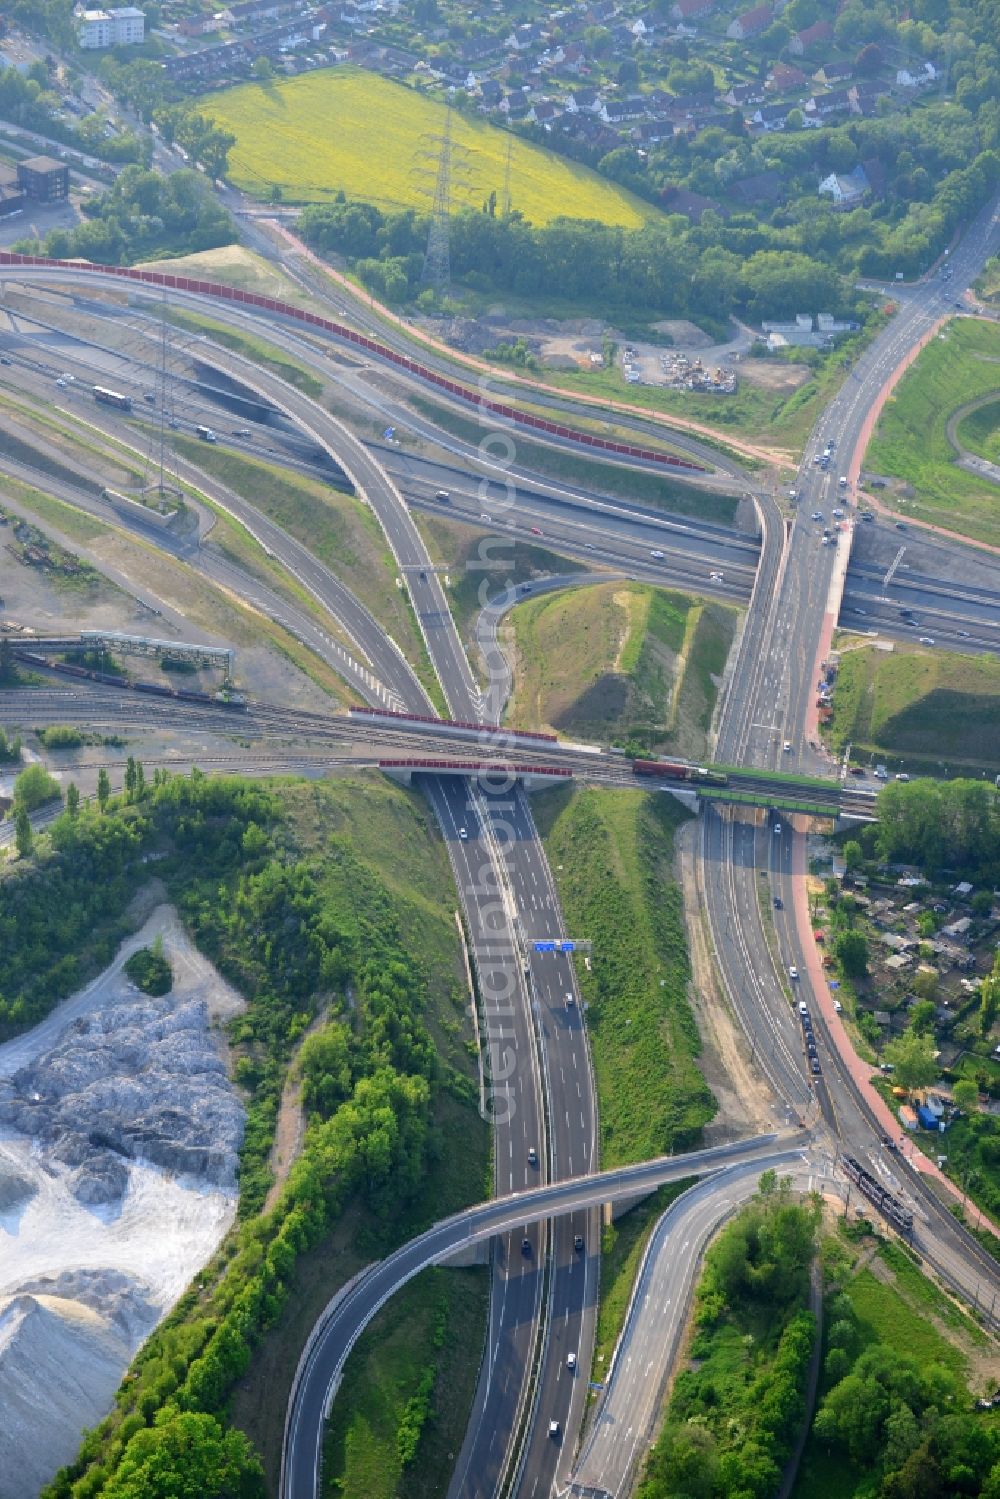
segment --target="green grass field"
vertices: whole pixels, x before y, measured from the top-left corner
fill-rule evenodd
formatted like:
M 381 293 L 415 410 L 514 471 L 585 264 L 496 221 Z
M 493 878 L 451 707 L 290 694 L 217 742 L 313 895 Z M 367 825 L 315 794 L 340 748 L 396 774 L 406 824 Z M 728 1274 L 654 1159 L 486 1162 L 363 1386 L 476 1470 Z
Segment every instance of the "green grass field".
M 870 1267 L 858 1257 L 858 1246 L 832 1236 L 822 1245 L 828 1265 L 836 1265 L 835 1282 L 849 1297 L 856 1319 L 859 1352 L 878 1344 L 905 1352 L 923 1365 L 937 1363 L 978 1388 L 991 1345 L 982 1330 L 957 1308 L 895 1243 L 881 1243 Z M 861 1473 L 840 1451 L 833 1451 L 810 1434 L 791 1499 L 870 1499 L 878 1490 L 871 1473 Z M 825 1375 L 820 1382 L 820 1400 L 830 1386 Z M 871 1246 L 871 1239 L 860 1241 Z
M 413 90 L 353 67 L 336 67 L 277 82 L 247 84 L 200 100 L 199 108 L 238 138 L 229 156 L 231 181 L 250 193 L 262 194 L 279 185 L 287 202 L 331 201 L 337 192 L 390 209 L 431 207 L 445 107 Z M 452 205 L 479 209 L 492 191 L 503 192 L 508 144 L 511 148 L 511 204 L 535 225 L 566 217 L 636 227 L 657 214 L 650 206 L 590 171 L 481 121 L 452 114 L 453 159 Z
M 957 439 L 962 447 L 992 462 L 1000 464 L 1000 397 L 978 407 L 959 422 L 956 431 Z
M 988 771 L 992 775 L 1000 770 L 1000 750 L 995 727 L 1000 709 L 1000 662 L 992 655 L 966 656 L 897 647 L 891 654 L 869 647 L 843 652 L 833 703 L 833 717 L 827 732 L 831 743 L 839 750 L 851 742 L 855 758 L 876 752 L 896 757 L 915 767 L 938 771 L 942 761 L 950 767 Z
M 194 463 L 244 497 L 306 547 L 353 591 L 400 647 L 428 689 L 432 688 L 433 670 L 404 593 L 396 587 L 394 561 L 373 513 L 359 501 L 325 484 L 244 455 L 176 434 L 177 448 Z
M 530 472 L 659 508 L 674 514 L 689 515 L 714 524 L 732 525 L 739 501 L 735 496 L 700 488 L 665 475 L 625 468 L 531 441 L 517 434 L 517 464 Z M 484 427 L 480 420 L 422 396 L 414 395 L 400 387 L 398 393 L 409 405 L 447 432 L 475 445 L 483 439 Z
M 687 815 L 671 797 L 628 791 L 579 791 L 571 789 L 544 793 L 533 798 L 533 807 L 570 929 L 593 940 L 592 969 L 577 968 L 594 1062 L 601 1132 L 601 1164 L 604 1168 L 692 1147 L 715 1112 L 715 1102 L 696 1063 L 701 1041 L 687 997 L 689 966 L 681 891 L 674 874 L 673 834 Z
M 716 693 L 735 628 L 736 611 L 684 595 L 644 585 L 608 582 L 546 596 L 518 605 L 513 612 L 518 666 L 517 683 L 509 710 L 512 723 L 615 742 L 633 739 L 651 749 L 664 749 L 696 757 L 704 754 Z
M 865 470 L 897 481 L 891 499 L 905 502 L 905 513 L 989 544 L 1000 544 L 1000 497 L 997 486 L 960 468 L 946 431 L 950 415 L 978 397 L 995 393 L 1000 382 L 1000 326 L 965 318 L 954 319 L 924 350 L 900 382 L 882 414 L 865 457 Z

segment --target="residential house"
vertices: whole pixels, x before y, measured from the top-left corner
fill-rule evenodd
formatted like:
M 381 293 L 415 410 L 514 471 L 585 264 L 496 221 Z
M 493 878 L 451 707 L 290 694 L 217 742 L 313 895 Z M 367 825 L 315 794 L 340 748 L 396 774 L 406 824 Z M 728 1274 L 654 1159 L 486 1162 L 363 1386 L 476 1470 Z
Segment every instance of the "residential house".
M 710 211 L 716 213 L 723 219 L 729 218 L 729 211 L 714 199 L 683 189 L 667 185 L 660 194 L 660 201 L 665 213 L 682 215 L 694 223 L 698 223 L 704 214 Z
M 532 104 L 525 116 L 526 123 L 536 123 L 548 127 L 552 125 L 561 112 L 551 99 L 540 99 Z
M 784 180 L 778 170 L 770 169 L 732 183 L 730 191 L 732 196 L 744 204 L 756 207 L 774 205 L 784 200 L 785 194 Z
M 762 103 L 764 97 L 761 85 L 754 82 L 733 84 L 721 97 L 723 102 L 733 107 L 743 107 L 754 104 Z
M 670 15 L 673 20 L 680 22 L 689 22 L 706 15 L 712 11 L 714 4 L 714 0 L 676 0 L 670 10 Z
M 116 46 L 142 44 L 144 40 L 145 14 L 135 7 L 129 6 L 106 10 L 85 10 L 79 20 L 77 38 L 81 48 L 96 50 Z
M 541 26 L 535 24 L 526 23 L 517 26 L 504 40 L 504 47 L 517 52 L 523 52 L 541 43 L 543 35 Z
M 574 88 L 572 92 L 564 99 L 565 111 L 570 114 L 586 113 L 591 114 L 599 114 L 604 101 L 599 93 L 594 88 Z
M 497 80 L 488 78 L 482 81 L 479 87 L 480 108 L 491 110 L 497 108 L 503 97 L 503 88 Z
M 888 96 L 887 88 L 883 85 L 865 81 L 850 86 L 848 90 L 848 96 L 852 113 L 867 117 L 871 117 L 877 113 L 879 100 Z
M 837 113 L 851 113 L 851 101 L 849 91 L 845 89 L 835 89 L 823 94 L 816 95 L 807 100 L 804 106 L 804 112 L 807 117 L 825 118 Z
M 897 70 L 895 81 L 897 87 L 908 89 L 921 87 L 936 81 L 938 76 L 937 71 L 933 63 L 927 62 L 921 65 L 915 65 L 911 68 L 904 67 Z
M 831 173 L 819 183 L 818 194 L 822 196 L 829 196 L 837 207 L 845 209 L 853 208 L 862 202 L 872 189 L 863 165 L 859 164 L 850 174 Z
M 852 64 L 827 62 L 813 74 L 813 81 L 825 86 L 830 87 L 848 82 L 853 76 L 853 69 Z
M 726 36 L 731 39 L 743 41 L 751 39 L 763 32 L 773 21 L 773 11 L 770 4 L 758 6 L 740 15 L 727 27 Z
M 807 83 L 807 76 L 801 69 L 779 61 L 772 69 L 764 85 L 765 89 L 772 92 L 785 94 L 805 87 Z
M 832 25 L 827 20 L 821 20 L 793 35 L 788 44 L 788 51 L 795 56 L 801 56 L 831 42 L 835 36 Z
M 646 102 L 642 96 L 629 96 L 623 98 L 608 100 L 603 103 L 599 113 L 602 120 L 607 124 L 616 124 L 642 118 L 646 113 Z
M 746 116 L 746 122 L 749 127 L 765 132 L 771 132 L 784 130 L 790 106 L 782 101 L 760 105 Z
M 674 127 L 670 122 L 662 121 L 644 120 L 634 125 L 629 132 L 629 139 L 638 147 L 647 147 L 656 145 L 671 138 L 674 133 Z

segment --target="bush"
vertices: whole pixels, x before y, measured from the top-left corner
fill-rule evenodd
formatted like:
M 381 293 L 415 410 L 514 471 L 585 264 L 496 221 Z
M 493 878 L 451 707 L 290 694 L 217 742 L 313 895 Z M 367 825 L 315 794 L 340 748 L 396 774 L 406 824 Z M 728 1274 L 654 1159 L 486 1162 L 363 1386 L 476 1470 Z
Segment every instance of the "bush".
M 140 948 L 131 955 L 124 966 L 125 973 L 142 991 L 152 996 L 160 996 L 166 994 L 172 988 L 172 970 L 170 964 L 163 951 L 162 937 L 158 936 L 151 947 Z
M 15 812 L 22 809 L 29 813 L 49 802 L 61 797 L 60 787 L 54 778 L 47 773 L 41 764 L 33 764 L 25 769 L 17 778 L 14 785 L 13 803 Z

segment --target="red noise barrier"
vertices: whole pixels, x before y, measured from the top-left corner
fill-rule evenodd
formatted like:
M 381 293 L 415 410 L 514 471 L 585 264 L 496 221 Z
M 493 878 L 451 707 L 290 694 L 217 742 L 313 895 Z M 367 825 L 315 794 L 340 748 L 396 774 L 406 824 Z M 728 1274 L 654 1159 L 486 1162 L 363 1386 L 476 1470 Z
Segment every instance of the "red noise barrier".
M 267 311 L 322 330 L 505 421 L 621 457 L 651 462 L 667 467 L 702 473 L 709 471 L 699 464 L 670 454 L 615 441 L 556 423 L 487 397 L 350 328 L 293 305 L 236 288 L 204 280 L 129 267 L 106 266 L 82 261 L 67 261 L 0 251 L 0 266 L 19 266 L 105 276 L 206 296 Z

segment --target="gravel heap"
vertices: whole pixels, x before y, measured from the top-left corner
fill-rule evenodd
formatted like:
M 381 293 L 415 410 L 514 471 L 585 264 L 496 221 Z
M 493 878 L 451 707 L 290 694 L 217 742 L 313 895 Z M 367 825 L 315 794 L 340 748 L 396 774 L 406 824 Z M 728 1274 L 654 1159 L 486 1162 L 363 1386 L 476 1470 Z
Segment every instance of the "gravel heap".
M 0 1083 L 0 1123 L 42 1143 L 44 1155 L 71 1168 L 70 1189 L 80 1202 L 93 1206 L 118 1204 L 128 1185 L 127 1162 L 141 1160 L 221 1189 L 233 1188 L 243 1129 L 243 1111 L 210 1037 L 207 1004 L 200 998 L 179 1002 L 175 992 L 155 999 L 138 993 L 132 1001 L 92 1012 L 72 1021 L 52 1048 Z M 18 1192 L 17 1183 L 0 1178 L 0 1194 Z

